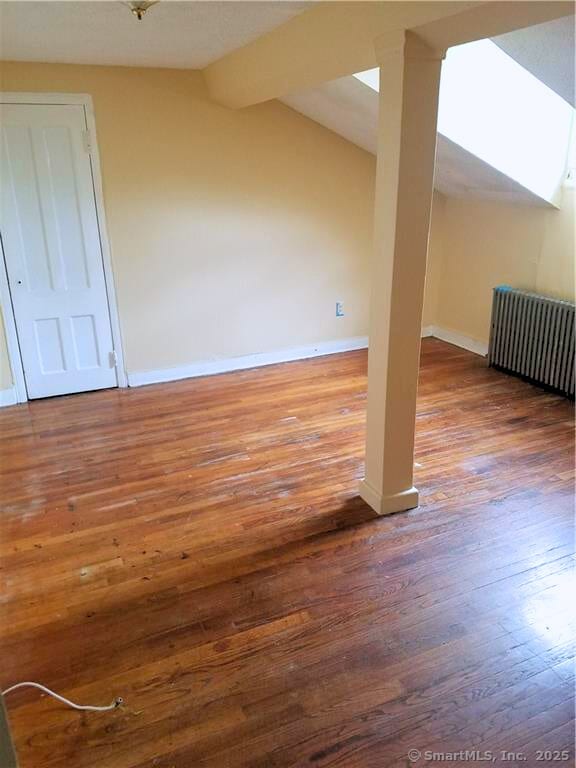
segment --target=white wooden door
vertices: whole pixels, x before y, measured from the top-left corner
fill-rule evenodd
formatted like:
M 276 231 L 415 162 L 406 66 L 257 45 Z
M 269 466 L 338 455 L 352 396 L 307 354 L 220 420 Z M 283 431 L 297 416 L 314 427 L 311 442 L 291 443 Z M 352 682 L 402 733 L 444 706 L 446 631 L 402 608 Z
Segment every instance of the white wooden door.
M 0 107 L 1 148 L 0 183 L 0 231 L 28 396 L 37 398 L 117 386 L 115 360 L 93 185 L 84 109 L 82 105 L 5 104 Z

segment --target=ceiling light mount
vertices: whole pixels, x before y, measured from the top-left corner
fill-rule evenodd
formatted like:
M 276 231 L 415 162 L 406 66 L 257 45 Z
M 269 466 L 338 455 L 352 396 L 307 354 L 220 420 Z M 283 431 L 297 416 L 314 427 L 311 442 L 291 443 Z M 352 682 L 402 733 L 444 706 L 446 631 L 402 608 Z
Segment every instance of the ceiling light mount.
M 158 0 L 137 0 L 125 3 L 130 9 L 133 15 L 140 21 L 142 20 L 147 11 L 151 6 L 155 5 Z

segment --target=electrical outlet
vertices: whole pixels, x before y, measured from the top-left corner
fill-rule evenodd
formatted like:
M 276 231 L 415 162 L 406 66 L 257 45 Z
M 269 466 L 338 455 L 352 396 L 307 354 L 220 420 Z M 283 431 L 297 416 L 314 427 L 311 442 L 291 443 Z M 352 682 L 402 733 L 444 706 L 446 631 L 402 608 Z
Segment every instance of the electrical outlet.
M 336 317 L 343 317 L 345 313 L 344 312 L 344 307 L 342 302 L 336 302 Z

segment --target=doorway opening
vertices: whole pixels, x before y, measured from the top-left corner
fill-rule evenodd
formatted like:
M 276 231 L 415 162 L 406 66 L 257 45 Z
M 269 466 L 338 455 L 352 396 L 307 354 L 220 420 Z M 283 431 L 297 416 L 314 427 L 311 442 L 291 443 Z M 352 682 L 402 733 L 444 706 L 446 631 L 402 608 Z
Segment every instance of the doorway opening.
M 85 95 L 2 94 L 0 123 L 3 141 L 0 230 L 2 238 L 2 263 L 0 267 L 0 298 L 3 309 L 10 358 L 18 401 L 127 385 L 109 249 L 106 234 L 99 165 L 91 98 Z

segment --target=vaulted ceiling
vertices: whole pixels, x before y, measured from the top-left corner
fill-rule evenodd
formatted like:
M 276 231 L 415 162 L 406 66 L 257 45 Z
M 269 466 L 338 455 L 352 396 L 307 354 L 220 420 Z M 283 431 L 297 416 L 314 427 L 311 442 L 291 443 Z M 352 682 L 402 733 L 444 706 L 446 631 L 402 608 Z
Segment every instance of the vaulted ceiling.
M 377 148 L 378 96 L 375 91 L 351 75 L 315 87 L 294 92 L 282 98 L 283 102 L 375 155 Z M 574 16 L 570 16 L 510 33 L 493 39 L 498 46 L 546 85 L 574 105 Z M 435 184 L 437 189 L 448 196 L 492 199 L 540 206 L 546 203 L 513 180 L 443 136 L 439 134 Z
M 574 16 L 565 17 L 496 37 L 492 39 L 499 47 L 540 80 L 574 106 L 576 106 L 575 93 L 575 70 L 574 61 L 575 39 Z
M 78 2 L 26 2 L 0 1 L 0 57 L 7 60 L 203 69 L 288 23 L 308 9 L 326 10 L 315 3 L 289 0 L 254 2 L 161 2 L 153 6 L 141 23 L 136 20 L 124 2 Z M 302 88 L 282 96 L 284 103 L 371 152 L 376 152 L 376 129 L 378 114 L 377 94 L 352 76 L 347 76 L 310 88 Z M 574 104 L 574 17 L 568 16 L 493 38 L 499 46 L 550 87 Z M 527 203 L 541 204 L 533 195 L 445 138 L 439 137 L 436 181 L 438 189 L 449 195 L 490 197 Z M 446 14 L 482 4 L 469 3 L 438 4 L 447 6 Z M 389 6 L 408 5 L 408 12 L 429 14 L 430 3 L 419 12 L 419 3 L 393 4 Z M 376 5 L 364 4 L 371 13 Z
M 284 97 L 282 102 L 373 154 L 377 152 L 378 94 L 352 76 Z M 542 200 L 506 176 L 439 134 L 437 149 L 435 184 L 437 190 L 450 197 L 490 199 L 539 206 L 545 205 Z

